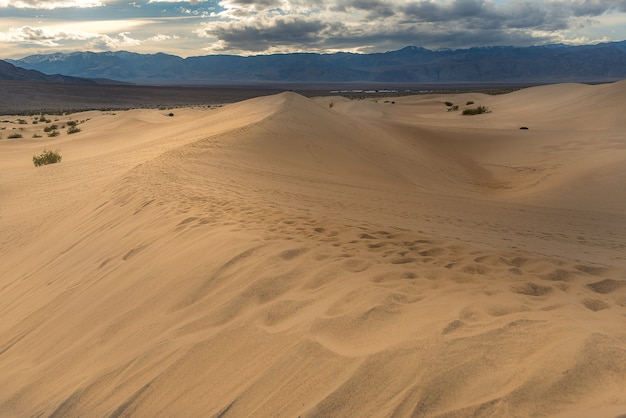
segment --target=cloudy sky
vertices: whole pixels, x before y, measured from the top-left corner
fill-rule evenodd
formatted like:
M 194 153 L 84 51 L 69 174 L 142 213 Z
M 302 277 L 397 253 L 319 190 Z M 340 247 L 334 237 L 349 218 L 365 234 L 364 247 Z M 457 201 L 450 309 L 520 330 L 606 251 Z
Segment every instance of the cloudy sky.
M 219 53 L 249 55 L 288 52 L 381 52 L 413 45 L 431 49 L 502 45 L 526 46 L 553 43 L 582 44 L 626 40 L 626 0 L 308 0 L 134 0 L 0 0 L 0 58 L 19 58 L 38 53 L 121 50 L 145 53 L 165 52 L 184 57 Z

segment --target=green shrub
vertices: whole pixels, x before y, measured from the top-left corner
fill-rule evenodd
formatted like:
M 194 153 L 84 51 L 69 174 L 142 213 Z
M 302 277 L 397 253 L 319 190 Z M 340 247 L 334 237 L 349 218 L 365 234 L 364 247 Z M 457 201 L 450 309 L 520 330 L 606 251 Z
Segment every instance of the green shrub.
M 483 106 L 477 106 L 479 107 L 472 108 L 468 108 L 464 109 L 462 114 L 465 115 L 476 115 L 485 113 L 489 113 L 489 111 L 487 107 Z
M 38 156 L 33 156 L 33 162 L 36 167 L 44 165 L 52 164 L 61 162 L 62 157 L 59 152 L 59 150 L 53 151 L 46 151 L 44 148 L 44 152 Z
M 72 134 L 77 133 L 81 131 L 82 130 L 74 125 L 71 125 L 67 130 L 67 134 Z

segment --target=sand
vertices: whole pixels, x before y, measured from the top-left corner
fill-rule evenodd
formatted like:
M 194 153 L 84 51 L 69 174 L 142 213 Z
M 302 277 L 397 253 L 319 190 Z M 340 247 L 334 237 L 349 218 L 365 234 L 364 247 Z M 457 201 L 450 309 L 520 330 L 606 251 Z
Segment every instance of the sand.
M 154 416 L 287 417 L 426 416 L 430 417 L 503 416 L 617 417 L 626 413 L 626 123 L 626 82 L 591 86 L 568 84 L 535 87 L 496 97 L 480 94 L 426 95 L 352 101 L 335 97 L 310 99 L 288 92 L 211 109 L 139 110 L 116 112 L 93 111 L 52 118 L 60 125 L 78 119 L 79 134 L 31 138 L 46 125 L 18 125 L 14 116 L 1 117 L 0 155 L 0 416 Z M 35 168 L 31 159 L 45 149 L 60 149 L 62 163 Z M 469 100 L 492 111 L 475 117 L 460 115 Z M 461 106 L 458 112 L 446 112 L 446 100 Z M 6 139 L 13 132 L 22 132 L 22 139 Z

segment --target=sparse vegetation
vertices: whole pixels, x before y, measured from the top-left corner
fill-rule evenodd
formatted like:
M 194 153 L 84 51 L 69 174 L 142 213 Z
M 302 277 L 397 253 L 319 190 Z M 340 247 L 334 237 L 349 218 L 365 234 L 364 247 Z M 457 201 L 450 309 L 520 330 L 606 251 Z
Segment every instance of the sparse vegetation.
M 454 105 L 452 102 L 446 101 L 445 104 L 447 107 L 450 107 Z
M 11 139 L 16 139 L 23 138 L 22 134 L 16 133 L 12 134 L 11 134 L 6 138 Z
M 59 136 L 59 132 L 55 130 L 48 132 L 48 137 L 54 137 Z
M 464 109 L 462 114 L 465 115 L 476 115 L 480 114 L 489 113 L 490 112 L 488 108 L 484 106 L 479 106 L 477 107 Z
M 74 125 L 71 125 L 67 130 L 67 134 L 72 134 L 77 133 L 81 131 L 82 130 Z
M 61 161 L 62 157 L 60 154 L 59 150 L 53 151 L 46 151 L 44 148 L 44 152 L 38 156 L 33 156 L 33 162 L 36 167 L 51 164 L 58 163 Z
M 43 131 L 46 133 L 51 133 L 49 132 L 55 131 L 59 128 L 58 127 L 55 123 L 54 125 L 52 125 L 44 127 Z

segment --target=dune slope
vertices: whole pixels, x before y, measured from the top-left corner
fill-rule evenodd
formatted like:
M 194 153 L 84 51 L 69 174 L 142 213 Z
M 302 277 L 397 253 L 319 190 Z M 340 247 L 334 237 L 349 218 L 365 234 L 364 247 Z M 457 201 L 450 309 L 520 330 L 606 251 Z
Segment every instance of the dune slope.
M 598 86 L 563 85 L 539 87 L 502 96 L 465 95 L 403 97 L 391 102 L 307 99 L 292 93 L 255 99 L 212 110 L 180 109 L 173 118 L 156 111 L 131 111 L 118 114 L 88 113 L 81 133 L 52 139 L 0 140 L 0 235 L 0 416 L 590 416 L 616 417 L 626 411 L 626 237 L 626 144 L 620 110 L 625 106 L 624 82 Z M 43 146 L 62 148 L 63 163 L 34 169 L 29 157 Z M 468 117 L 445 111 L 447 101 L 488 105 L 492 113 Z

